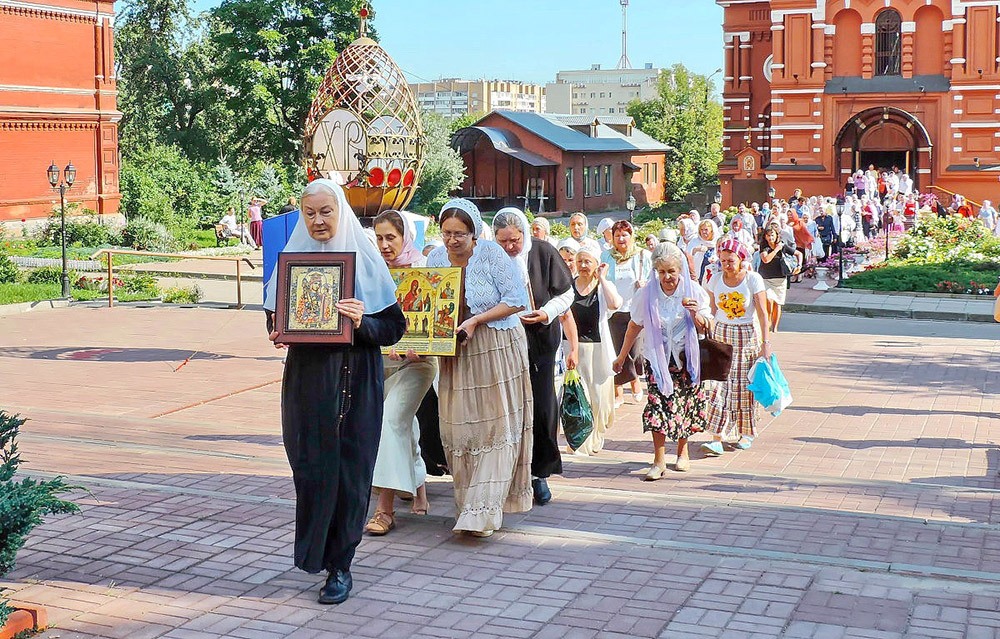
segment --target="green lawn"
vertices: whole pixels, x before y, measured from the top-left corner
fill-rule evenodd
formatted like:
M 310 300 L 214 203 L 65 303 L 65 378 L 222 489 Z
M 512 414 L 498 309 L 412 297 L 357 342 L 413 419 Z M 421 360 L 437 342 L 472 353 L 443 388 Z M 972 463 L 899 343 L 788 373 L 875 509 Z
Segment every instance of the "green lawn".
M 35 284 L 19 283 L 17 284 L 0 284 L 0 305 L 49 300 L 61 298 L 61 284 Z M 75 300 L 94 300 L 107 298 L 106 292 L 72 288 L 72 295 Z M 118 301 L 138 301 L 152 298 L 149 294 L 132 294 L 116 291 L 115 295 Z
M 955 282 L 964 286 L 973 281 L 991 289 L 996 286 L 1000 275 L 1000 265 L 989 262 L 912 263 L 890 261 L 889 265 L 855 274 L 844 282 L 845 287 L 885 291 L 928 292 L 941 292 L 937 285 L 945 281 Z

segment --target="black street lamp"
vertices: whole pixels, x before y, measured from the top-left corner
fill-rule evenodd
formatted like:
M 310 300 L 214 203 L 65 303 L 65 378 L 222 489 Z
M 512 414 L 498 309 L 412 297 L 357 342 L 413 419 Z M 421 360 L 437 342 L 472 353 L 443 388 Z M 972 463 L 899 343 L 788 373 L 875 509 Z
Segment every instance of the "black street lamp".
M 46 171 L 48 180 L 53 188 L 58 186 L 60 194 L 61 212 L 61 251 L 62 273 L 61 281 L 62 285 L 61 294 L 63 298 L 69 298 L 71 294 L 68 274 L 66 246 L 65 223 L 66 207 L 65 198 L 66 190 L 71 187 L 75 181 L 77 171 L 71 161 L 62 172 L 62 181 L 60 181 L 60 169 L 53 161 Z
M 636 199 L 631 192 L 626 202 L 626 207 L 629 213 L 629 221 L 631 225 L 633 222 L 633 216 L 637 203 Z
M 721 191 L 717 191 L 714 197 L 714 202 L 721 205 L 723 198 Z
M 769 201 L 773 201 L 775 199 L 776 193 L 776 189 L 772 186 L 770 186 L 767 193 Z

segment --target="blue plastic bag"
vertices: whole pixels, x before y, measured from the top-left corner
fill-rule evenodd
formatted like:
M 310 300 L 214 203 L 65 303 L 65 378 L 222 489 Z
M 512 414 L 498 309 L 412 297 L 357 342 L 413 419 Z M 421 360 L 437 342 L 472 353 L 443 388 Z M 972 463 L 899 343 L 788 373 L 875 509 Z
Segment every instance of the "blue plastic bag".
M 772 354 L 769 360 L 761 358 L 754 364 L 748 376 L 750 383 L 748 388 L 754 395 L 754 399 L 775 417 L 792 403 L 792 397 L 788 383 L 779 366 L 776 355 Z

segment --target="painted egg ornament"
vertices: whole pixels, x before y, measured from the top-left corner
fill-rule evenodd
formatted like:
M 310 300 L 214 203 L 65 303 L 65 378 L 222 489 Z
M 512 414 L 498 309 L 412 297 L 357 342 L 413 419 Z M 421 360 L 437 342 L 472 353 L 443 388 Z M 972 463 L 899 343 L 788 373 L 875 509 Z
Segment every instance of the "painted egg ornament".
M 372 217 L 385 210 L 403 210 L 411 200 L 418 186 L 424 155 L 424 135 L 417 106 L 402 72 L 385 50 L 364 34 L 369 10 L 361 9 L 362 36 L 342 51 L 329 69 L 311 106 L 305 129 L 304 144 L 306 169 L 310 176 L 332 178 L 337 172 L 344 183 L 348 200 L 358 217 Z

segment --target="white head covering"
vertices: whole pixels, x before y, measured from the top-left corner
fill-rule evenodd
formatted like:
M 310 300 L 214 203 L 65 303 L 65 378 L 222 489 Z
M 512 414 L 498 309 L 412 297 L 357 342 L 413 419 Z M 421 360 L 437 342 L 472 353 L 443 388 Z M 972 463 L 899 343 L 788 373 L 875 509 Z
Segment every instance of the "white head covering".
M 480 238 L 484 232 L 484 226 L 481 214 L 477 206 L 469 200 L 461 198 L 457 198 L 449 201 L 442 207 L 441 213 L 449 209 L 453 208 L 461 210 L 469 215 L 472 220 L 474 226 L 473 230 L 475 237 Z
M 530 230 L 530 225 L 525 215 L 521 210 L 514 207 L 505 207 L 498 211 L 493 220 L 494 225 L 503 217 L 509 215 L 514 217 L 518 227 L 522 231 L 523 235 L 522 247 L 518 255 L 512 257 L 518 265 L 524 279 L 527 283 L 528 275 L 527 261 L 532 245 L 532 238 Z M 499 229 L 494 226 L 494 234 Z
M 347 200 L 343 189 L 333 181 L 326 179 L 316 179 L 303 190 L 303 198 L 323 190 L 335 196 L 338 206 L 338 221 L 336 233 L 330 240 L 323 242 L 314 239 L 309 235 L 302 212 L 289 239 L 282 252 L 289 253 L 316 252 L 356 252 L 354 298 L 364 302 L 365 314 L 375 314 L 396 303 L 396 286 L 380 253 L 369 239 Z M 274 311 L 276 306 L 276 288 L 278 273 L 276 268 L 267 284 L 265 309 Z
M 659 234 L 659 239 L 664 242 L 669 242 L 675 244 L 677 244 L 679 237 L 678 231 L 674 229 L 662 229 Z
M 598 225 L 597 230 L 598 234 L 603 234 L 606 230 L 611 230 L 614 224 L 614 220 L 610 218 L 603 218 Z
M 561 240 L 557 245 L 557 250 L 561 251 L 565 249 L 575 254 L 581 250 L 581 244 L 577 241 L 571 237 Z
M 589 242 L 581 244 L 578 254 L 581 253 L 585 254 L 593 258 L 600 264 L 602 256 L 602 252 L 597 243 Z

